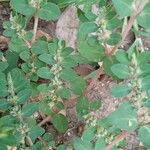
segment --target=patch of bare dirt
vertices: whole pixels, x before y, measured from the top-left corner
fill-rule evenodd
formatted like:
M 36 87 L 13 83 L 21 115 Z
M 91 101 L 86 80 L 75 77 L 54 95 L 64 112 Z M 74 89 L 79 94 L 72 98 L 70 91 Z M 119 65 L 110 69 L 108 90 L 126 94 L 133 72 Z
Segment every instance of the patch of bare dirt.
M 2 35 L 4 29 L 3 28 L 3 22 L 9 19 L 10 14 L 10 10 L 9 3 L 8 3 L 2 2 L 4 3 L 0 3 L 0 35 Z

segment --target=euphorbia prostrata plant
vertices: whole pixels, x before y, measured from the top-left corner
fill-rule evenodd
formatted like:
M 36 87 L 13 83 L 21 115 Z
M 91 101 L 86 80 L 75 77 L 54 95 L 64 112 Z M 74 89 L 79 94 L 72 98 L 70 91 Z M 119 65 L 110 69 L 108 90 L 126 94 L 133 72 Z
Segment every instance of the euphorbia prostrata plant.
M 112 0 L 111 2 L 104 0 L 10 0 L 10 5 L 12 9 L 9 21 L 4 22 L 4 35 L 10 38 L 8 51 L 0 53 L 0 124 L 0 149 L 5 150 L 9 149 L 28 150 L 46 150 L 50 149 L 65 150 L 79 150 L 83 149 L 88 150 L 114 150 L 126 146 L 125 138 L 133 131 L 138 132 L 138 137 L 145 148 L 150 149 L 150 102 L 149 96 L 150 84 L 150 52 L 144 47 L 140 36 L 148 36 L 150 24 L 149 20 L 150 14 L 150 0 Z M 100 100 L 90 102 L 85 96 L 86 78 L 81 77 L 74 71 L 74 67 L 80 64 L 86 63 L 95 64 L 100 64 L 99 69 L 95 72 L 99 75 L 101 70 L 119 83 L 111 89 L 111 95 L 118 98 L 126 97 L 127 101 L 120 104 L 117 109 L 105 118 L 97 119 L 92 113 L 102 105 Z M 77 9 L 77 14 L 80 22 L 77 37 L 77 53 L 70 47 L 66 46 L 65 42 L 54 37 L 50 41 L 45 37 L 36 38 L 39 19 L 47 21 L 55 21 L 60 18 L 62 8 L 70 5 L 74 5 Z M 78 119 L 84 121 L 85 125 L 84 131 L 82 135 L 72 140 L 70 143 L 57 145 L 55 139 L 52 134 L 45 130 L 42 125 L 47 121 L 51 122 L 58 132 L 63 133 L 67 132 L 69 120 L 66 115 L 65 105 L 72 97 L 76 97 L 76 108 Z M 135 40 L 128 50 L 124 50 L 123 43 L 130 31 L 134 32 Z M 37 114 L 42 113 L 46 118 L 40 123 L 37 122 Z M 33 17 L 34 19 L 33 31 L 27 28 Z M 35 101 L 35 97 L 41 95 L 39 101 Z M 96 11 L 93 11 L 93 5 L 96 6 Z

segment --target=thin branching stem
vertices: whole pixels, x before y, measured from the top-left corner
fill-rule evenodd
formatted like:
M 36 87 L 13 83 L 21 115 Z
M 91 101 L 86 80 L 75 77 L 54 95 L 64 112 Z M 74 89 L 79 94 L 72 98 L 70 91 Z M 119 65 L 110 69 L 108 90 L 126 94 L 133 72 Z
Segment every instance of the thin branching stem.
M 107 145 L 105 149 L 106 150 L 111 150 L 113 146 L 114 146 L 124 139 L 130 134 L 126 132 L 123 132 L 115 138 L 111 143 L 112 144 Z
M 36 38 L 37 30 L 38 30 L 38 26 L 39 18 L 37 14 L 36 14 L 34 19 L 34 23 L 33 36 L 31 43 L 33 44 L 35 42 Z
M 119 48 L 126 38 L 134 23 L 137 17 L 142 11 L 146 5 L 148 2 L 149 4 L 149 0 L 145 0 L 141 6 L 141 3 L 138 3 L 135 10 L 134 10 L 133 14 L 130 18 L 123 32 L 122 33 L 122 41 L 114 47 L 112 49 L 108 54 L 108 56 L 112 56 L 117 50 Z

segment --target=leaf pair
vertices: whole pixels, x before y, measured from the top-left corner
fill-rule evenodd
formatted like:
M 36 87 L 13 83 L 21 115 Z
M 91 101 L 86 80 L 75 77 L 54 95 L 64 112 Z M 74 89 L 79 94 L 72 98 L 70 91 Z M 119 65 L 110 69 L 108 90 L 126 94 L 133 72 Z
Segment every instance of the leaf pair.
M 28 0 L 11 0 L 11 2 L 10 3 L 12 8 L 17 12 L 27 16 L 33 16 L 36 12 L 39 18 L 47 21 L 50 20 L 54 20 L 58 19 L 60 15 L 60 11 L 58 6 L 56 4 L 49 2 L 42 4 L 41 5 L 39 9 L 37 10 L 29 4 Z

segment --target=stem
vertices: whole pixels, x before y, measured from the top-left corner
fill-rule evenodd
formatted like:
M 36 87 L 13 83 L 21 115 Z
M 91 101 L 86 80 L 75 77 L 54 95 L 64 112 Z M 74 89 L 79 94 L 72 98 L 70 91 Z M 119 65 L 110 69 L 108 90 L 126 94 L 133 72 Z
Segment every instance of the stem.
M 131 16 L 122 34 L 122 41 L 112 49 L 108 55 L 111 56 L 112 56 L 121 45 L 123 41 L 124 41 L 132 27 L 136 18 L 136 15 L 132 15 L 134 16 Z
M 31 43 L 33 44 L 35 42 L 36 38 L 37 31 L 39 18 L 38 17 L 37 13 L 35 16 L 34 23 L 33 36 Z
M 121 45 L 123 41 L 124 41 L 132 27 L 137 17 L 142 11 L 146 5 L 148 2 L 149 4 L 149 0 L 145 0 L 142 5 L 141 3 L 137 4 L 136 8 L 133 13 L 133 14 L 130 18 L 122 34 L 122 41 L 111 50 L 109 54 L 108 52 L 108 56 L 112 56 Z
M 70 108 L 70 105 L 73 105 L 74 106 L 77 101 L 79 97 L 80 96 L 73 96 L 68 102 L 67 100 L 64 104 L 66 109 L 67 108 Z M 54 116 L 48 116 L 42 120 L 38 125 L 39 126 L 41 126 L 50 121 L 52 120 L 50 119 Z M 58 109 L 53 108 L 53 110 L 56 114 L 60 112 L 60 110 Z
M 110 144 L 106 146 L 105 150 L 111 150 L 111 148 L 117 144 L 129 135 L 129 133 L 125 132 L 123 132 L 115 138 L 111 143 L 112 144 Z
M 42 142 L 44 147 L 45 147 L 46 150 L 49 150 L 48 144 L 43 138 L 39 136 L 38 139 Z
M 45 119 L 41 121 L 38 125 L 38 126 L 42 126 L 43 125 L 51 120 L 51 116 L 47 116 L 49 117 L 43 118 Z
M 135 38 L 138 39 L 141 52 L 144 52 L 144 47 L 143 42 L 141 38 L 142 37 L 140 37 L 136 34 L 135 33 Z M 133 28 L 137 31 L 139 31 L 139 27 L 137 23 L 137 21 L 135 21 Z

